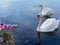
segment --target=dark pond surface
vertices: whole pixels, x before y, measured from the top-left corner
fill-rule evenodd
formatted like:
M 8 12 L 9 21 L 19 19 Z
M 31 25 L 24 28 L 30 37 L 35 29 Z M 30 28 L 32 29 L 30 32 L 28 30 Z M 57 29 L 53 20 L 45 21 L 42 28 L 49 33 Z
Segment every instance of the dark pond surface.
M 18 27 L 14 29 L 12 29 L 12 34 L 13 34 L 16 45 L 36 45 L 37 40 L 37 36 L 36 29 L 39 21 L 40 20 L 35 17 L 38 15 L 39 11 L 39 7 L 38 7 L 41 3 L 41 1 L 44 7 L 49 7 L 53 8 L 54 12 L 54 14 L 50 17 L 59 19 L 60 17 L 60 7 L 59 3 L 60 5 L 60 0 L 0 0 L 0 17 L 4 17 L 5 21 L 5 23 L 14 24 L 14 23 L 19 25 L 18 26 Z M 60 45 L 60 24 L 59 27 L 57 31 L 50 33 L 40 33 L 40 35 L 41 45 Z M 47 20 L 45 18 L 44 17 L 43 21 Z

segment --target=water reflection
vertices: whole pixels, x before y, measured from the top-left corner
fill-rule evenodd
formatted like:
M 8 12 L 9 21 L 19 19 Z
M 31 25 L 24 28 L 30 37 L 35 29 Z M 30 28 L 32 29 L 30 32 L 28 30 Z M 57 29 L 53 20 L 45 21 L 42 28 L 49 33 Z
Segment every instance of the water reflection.
M 44 34 L 50 37 L 51 37 L 55 36 L 57 31 L 58 31 L 58 29 L 54 29 L 56 30 L 52 32 L 44 32 Z
M 0 17 L 4 17 L 9 15 L 8 11 L 10 7 L 10 5 L 8 4 L 10 4 L 9 0 L 0 0 Z
M 37 32 L 37 41 L 36 45 L 40 45 L 41 44 L 40 33 L 41 32 Z
M 55 36 L 56 32 L 55 34 L 55 30 L 54 32 L 48 32 L 43 34 L 45 34 L 50 37 L 51 37 Z
M 36 45 L 41 45 L 41 43 L 37 43 Z
M 51 32 L 43 32 L 44 35 L 46 35 L 46 37 L 54 37 L 55 36 L 57 31 L 59 30 L 57 28 L 55 31 Z M 41 40 L 42 42 L 40 35 L 41 35 L 39 31 L 38 35 L 38 39 L 39 39 L 36 44 L 37 45 L 41 45 Z M 41 33 L 42 33 L 42 32 L 41 31 Z
M 8 4 L 10 4 L 9 0 L 1 0 L 0 3 L 0 8 L 3 10 L 7 10 L 7 9 L 10 5 Z

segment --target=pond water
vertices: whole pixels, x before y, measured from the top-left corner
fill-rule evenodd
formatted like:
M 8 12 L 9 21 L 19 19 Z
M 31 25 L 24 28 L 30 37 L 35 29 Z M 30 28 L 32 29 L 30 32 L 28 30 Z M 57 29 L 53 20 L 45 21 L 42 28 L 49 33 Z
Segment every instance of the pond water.
M 42 4 L 43 4 L 44 7 L 50 7 L 54 10 L 54 14 L 50 17 L 53 18 L 59 19 L 60 17 L 60 8 L 59 3 L 60 5 L 60 0 L 0 0 L 0 17 L 4 17 L 5 22 L 4 20 L 4 22 L 10 24 L 15 24 L 13 23 L 18 24 L 18 27 L 14 29 L 12 29 L 12 33 L 14 37 L 15 44 L 18 45 L 38 45 L 36 44 L 37 40 L 37 34 L 36 30 L 39 20 L 39 19 L 35 17 L 38 15 L 39 11 L 39 5 Z M 40 41 L 41 45 L 60 45 L 60 24 L 59 27 L 55 32 L 49 33 L 40 33 L 40 39 L 41 43 Z M 43 21 L 47 20 L 45 18 L 44 17 Z

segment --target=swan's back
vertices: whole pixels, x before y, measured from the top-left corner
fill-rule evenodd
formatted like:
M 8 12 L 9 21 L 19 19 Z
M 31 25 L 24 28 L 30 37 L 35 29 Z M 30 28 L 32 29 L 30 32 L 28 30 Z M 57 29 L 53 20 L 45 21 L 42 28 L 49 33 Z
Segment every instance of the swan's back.
M 53 14 L 53 9 L 51 8 L 44 8 L 42 12 L 43 17 L 44 16 L 48 16 L 52 14 Z

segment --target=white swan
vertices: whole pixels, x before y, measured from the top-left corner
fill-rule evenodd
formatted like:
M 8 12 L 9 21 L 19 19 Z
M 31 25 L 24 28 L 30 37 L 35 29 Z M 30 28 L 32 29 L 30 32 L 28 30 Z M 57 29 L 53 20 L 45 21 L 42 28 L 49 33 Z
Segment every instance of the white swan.
M 42 16 L 49 16 L 53 14 L 53 9 L 51 8 L 44 8 L 42 11 Z M 40 16 L 40 13 L 39 14 Z
M 37 28 L 37 31 L 42 32 L 51 32 L 56 30 L 54 29 L 57 29 L 59 25 L 59 22 L 60 20 L 56 20 L 55 18 L 50 18 L 46 20 L 40 27 L 40 28 L 41 29 Z

